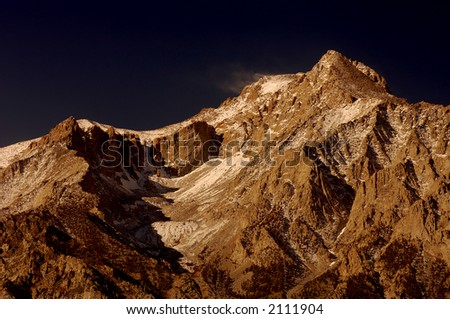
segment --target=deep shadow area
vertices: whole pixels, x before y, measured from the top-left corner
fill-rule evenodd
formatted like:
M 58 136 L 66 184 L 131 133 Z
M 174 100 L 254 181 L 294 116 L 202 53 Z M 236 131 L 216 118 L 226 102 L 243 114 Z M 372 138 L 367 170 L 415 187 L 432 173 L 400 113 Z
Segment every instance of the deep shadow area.
M 123 136 L 111 131 L 106 132 L 95 126 L 86 132 L 79 129 L 75 122 L 72 148 L 77 151 L 77 155 L 83 157 L 89 164 L 89 168 L 81 183 L 81 187 L 84 191 L 94 195 L 98 201 L 96 209 L 102 213 L 98 214 L 87 212 L 87 218 L 103 233 L 124 245 L 131 247 L 140 254 L 147 257 L 162 259 L 168 262 L 176 273 L 181 273 L 185 271 L 178 262 L 182 255 L 177 251 L 164 245 L 159 234 L 154 229 L 151 224 L 155 222 L 162 222 L 170 220 L 162 212 L 160 208 L 150 203 L 145 199 L 154 198 L 160 202 L 169 204 L 173 201 L 165 198 L 164 194 L 178 190 L 146 179 L 147 174 L 152 173 L 142 160 L 141 154 L 149 151 L 149 147 L 143 145 L 138 137 L 130 136 Z M 111 146 L 118 141 L 125 144 L 116 150 L 120 152 L 120 161 L 114 165 L 103 165 L 107 159 L 114 155 Z M 139 185 L 138 189 L 129 190 L 123 187 L 121 180 L 130 179 L 135 185 Z

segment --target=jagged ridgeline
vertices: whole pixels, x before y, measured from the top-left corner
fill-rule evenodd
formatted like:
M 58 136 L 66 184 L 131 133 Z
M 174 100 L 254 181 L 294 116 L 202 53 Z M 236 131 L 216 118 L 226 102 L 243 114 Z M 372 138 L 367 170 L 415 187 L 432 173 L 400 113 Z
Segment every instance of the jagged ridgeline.
M 244 88 L 240 96 L 228 99 L 217 108 L 205 109 L 186 121 L 153 131 L 137 131 L 116 128 L 88 120 L 66 119 L 43 137 L 0 148 L 0 297 L 9 298 L 290 298 L 450 298 L 450 159 L 450 107 L 423 102 L 412 104 L 390 92 L 383 77 L 364 64 L 349 59 L 334 51 L 328 51 L 308 73 L 266 76 Z

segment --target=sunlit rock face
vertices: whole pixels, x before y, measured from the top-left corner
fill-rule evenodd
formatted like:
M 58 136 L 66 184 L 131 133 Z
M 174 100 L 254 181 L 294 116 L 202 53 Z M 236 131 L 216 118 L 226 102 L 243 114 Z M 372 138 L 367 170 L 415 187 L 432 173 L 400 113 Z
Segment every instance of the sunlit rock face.
M 216 109 L 210 108 L 185 121 L 153 131 L 137 131 L 117 128 L 91 121 L 68 118 L 43 137 L 9 146 L 0 150 L 0 297 L 9 298 L 203 298 L 276 298 L 449 298 L 450 184 L 450 107 L 422 102 L 414 105 L 391 94 L 383 77 L 361 62 L 353 61 L 334 51 L 328 51 L 308 73 L 266 76 L 244 88 L 240 95 L 226 100 Z

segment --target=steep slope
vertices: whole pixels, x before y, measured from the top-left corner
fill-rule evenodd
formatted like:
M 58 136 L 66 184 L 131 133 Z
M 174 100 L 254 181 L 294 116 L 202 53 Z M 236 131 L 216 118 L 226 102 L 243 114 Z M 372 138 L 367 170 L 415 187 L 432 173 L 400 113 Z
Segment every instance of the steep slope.
M 413 278 L 392 280 L 396 273 L 387 275 L 382 255 L 400 242 L 418 245 L 417 254 L 432 254 L 419 265 L 438 263 L 447 270 L 445 254 L 446 213 L 450 212 L 448 191 L 449 179 L 448 145 L 449 135 L 449 107 L 421 103 L 412 105 L 390 94 L 383 78 L 370 68 L 330 50 L 309 73 L 266 77 L 247 87 L 239 97 L 226 101 L 220 108 L 198 115 L 224 136 L 222 147 L 223 159 L 179 179 L 157 179 L 160 183 L 181 189 L 169 195 L 175 203 L 164 212 L 173 221 L 154 225 L 164 240 L 190 260 L 194 274 L 204 280 L 220 296 L 264 297 L 268 296 L 315 297 L 444 297 L 447 292 L 445 272 L 440 294 L 430 293 L 434 286 L 432 272 Z M 394 287 L 406 285 L 402 281 L 414 281 L 423 290 L 418 295 L 403 293 Z M 423 232 L 426 227 L 434 239 L 424 247 L 430 240 Z M 408 264 L 414 272 L 417 266 Z M 400 213 L 405 219 L 394 217 Z
M 102 166 L 100 162 L 112 154 L 94 152 L 104 143 L 120 137 L 111 130 L 107 133 L 95 126 L 86 133 L 80 129 L 75 119 L 70 118 L 56 126 L 48 135 L 30 144 L 9 166 L 0 170 L 0 179 L 2 183 L 0 209 L 1 248 L 0 253 L 0 296 L 20 298 L 57 298 L 178 297 L 201 296 L 197 286 L 177 263 L 178 253 L 165 247 L 151 227 L 153 221 L 166 219 L 156 207 L 144 201 L 144 197 L 161 197 L 166 189 L 148 181 L 136 162 L 131 161 L 129 167 Z M 142 146 L 134 140 L 135 146 Z
M 328 51 L 308 73 L 266 76 L 246 87 L 238 97 L 227 99 L 218 109 L 205 109 L 190 119 L 158 130 L 142 132 L 115 128 L 91 121 L 68 119 L 41 139 L 1 149 L 0 178 L 2 185 L 0 207 L 2 242 L 0 257 L 2 296 L 63 297 L 327 297 L 401 298 L 449 297 L 450 183 L 450 107 L 425 103 L 412 104 L 391 94 L 384 79 L 373 70 L 334 51 Z

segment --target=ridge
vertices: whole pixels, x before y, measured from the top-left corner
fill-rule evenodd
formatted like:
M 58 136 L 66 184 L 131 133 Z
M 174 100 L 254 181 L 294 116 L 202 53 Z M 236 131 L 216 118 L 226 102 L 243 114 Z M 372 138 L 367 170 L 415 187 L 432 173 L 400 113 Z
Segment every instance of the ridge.
M 447 198 L 450 191 L 450 107 L 425 103 L 412 104 L 389 93 L 385 80 L 376 71 L 333 50 L 328 50 L 309 72 L 266 76 L 245 87 L 239 95 L 228 99 L 215 109 L 209 108 L 182 122 L 151 131 L 137 131 L 117 128 L 90 120 L 67 118 L 35 142 L 24 142 L 0 150 L 6 166 L 0 168 L 0 297 L 71 298 L 79 297 L 186 298 L 450 298 L 450 203 Z
M 340 88 L 354 93 L 361 96 L 388 96 L 390 92 L 387 86 L 386 80 L 378 73 L 373 69 L 363 63 L 346 57 L 342 54 L 334 50 L 328 50 L 321 58 L 316 65 L 312 68 L 311 72 L 315 80 L 321 83 L 331 83 L 332 86 L 338 83 Z

